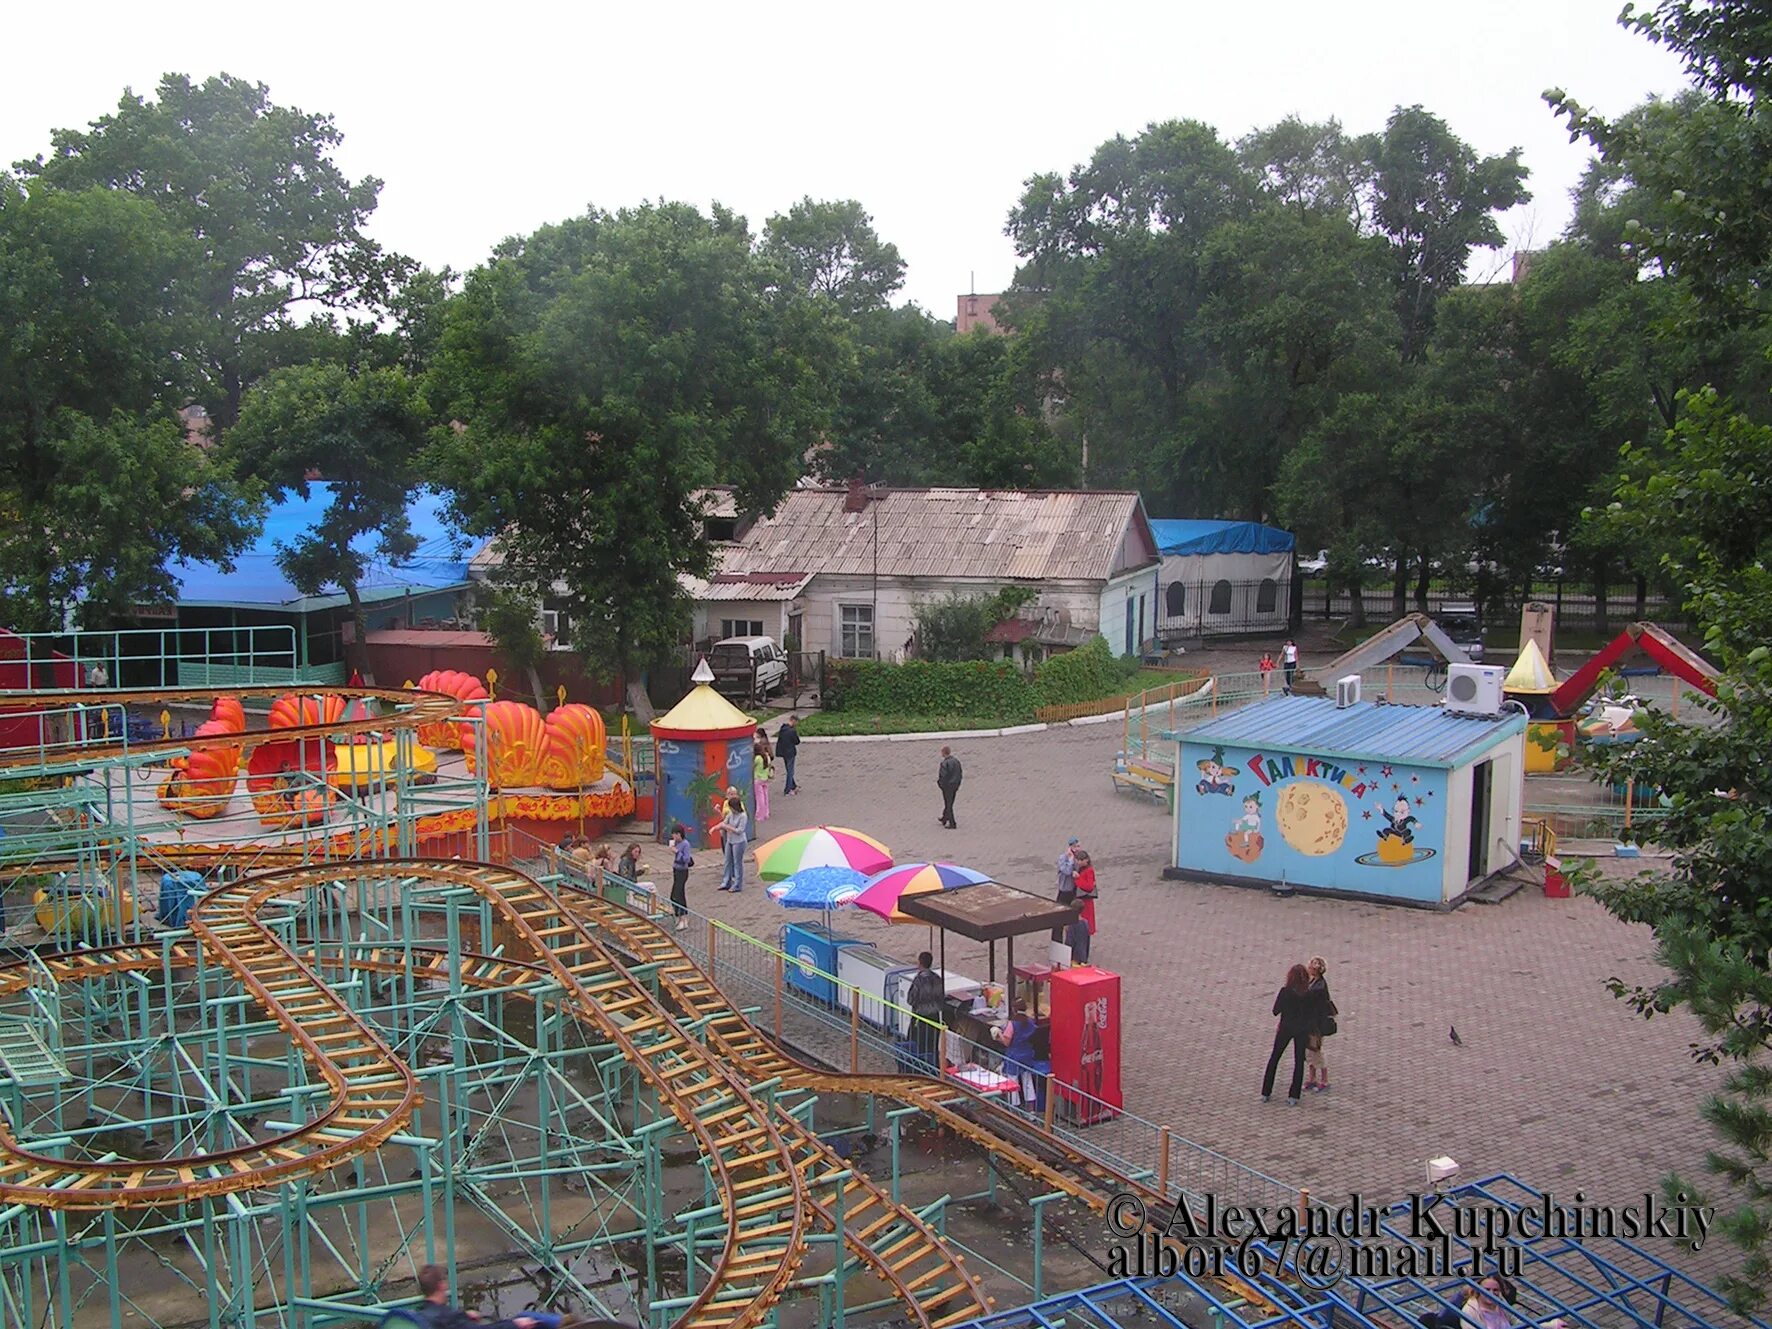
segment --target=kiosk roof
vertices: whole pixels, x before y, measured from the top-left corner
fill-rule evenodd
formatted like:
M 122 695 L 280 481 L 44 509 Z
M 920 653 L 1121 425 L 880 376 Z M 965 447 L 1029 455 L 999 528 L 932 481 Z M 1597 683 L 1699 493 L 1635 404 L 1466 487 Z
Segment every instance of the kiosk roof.
M 941 928 L 972 940 L 985 942 L 1036 932 L 1046 932 L 1077 917 L 1078 905 L 1067 905 L 993 882 L 988 882 L 952 890 L 901 897 L 897 908 L 906 916 Z

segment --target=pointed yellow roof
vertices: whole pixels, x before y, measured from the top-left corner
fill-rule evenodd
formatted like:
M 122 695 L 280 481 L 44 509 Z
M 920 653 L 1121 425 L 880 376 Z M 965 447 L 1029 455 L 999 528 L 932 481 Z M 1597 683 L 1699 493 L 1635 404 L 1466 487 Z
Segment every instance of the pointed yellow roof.
M 1556 689 L 1556 681 L 1536 641 L 1528 639 L 1515 662 L 1504 679 L 1503 688 L 1505 692 L 1527 694 L 1548 694 Z
M 755 723 L 750 716 L 730 703 L 709 684 L 703 683 L 695 687 L 670 711 L 652 722 L 651 727 L 655 734 L 668 737 L 731 736 L 754 731 Z

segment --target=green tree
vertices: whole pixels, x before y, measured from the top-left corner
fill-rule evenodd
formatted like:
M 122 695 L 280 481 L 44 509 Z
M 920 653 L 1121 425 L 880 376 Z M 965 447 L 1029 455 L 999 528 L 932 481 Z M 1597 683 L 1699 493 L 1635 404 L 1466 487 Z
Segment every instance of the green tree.
M 1396 109 L 1382 133 L 1365 136 L 1360 147 L 1373 169 L 1371 224 L 1392 246 L 1404 359 L 1416 359 L 1425 353 L 1439 299 L 1461 283 L 1472 250 L 1498 247 L 1504 239 L 1493 213 L 1530 200 L 1517 148 L 1499 156 L 1481 157 L 1440 119 L 1418 106 Z
M 172 228 L 190 237 L 191 284 L 202 318 L 191 352 L 202 379 L 195 385 L 211 415 L 224 430 L 236 420 L 255 360 L 263 361 L 253 343 L 288 329 L 298 307 L 377 311 L 385 306 L 411 268 L 409 261 L 386 253 L 364 230 L 381 185 L 373 177 L 352 183 L 331 158 L 342 137 L 330 118 L 274 105 L 266 87 L 222 74 L 199 84 L 184 76 L 168 74 L 153 101 L 126 92 L 116 111 L 81 130 L 56 130 L 49 155 L 16 164 L 34 191 L 111 189 L 140 197 L 161 211 Z
M 1639 721 L 1646 737 L 1602 763 L 1601 778 L 1634 778 L 1662 789 L 1669 809 L 1654 835 L 1675 854 L 1669 866 L 1624 882 L 1590 882 L 1587 888 L 1621 918 L 1650 925 L 1668 977 L 1648 989 L 1614 988 L 1647 1016 L 1685 1006 L 1709 1036 L 1694 1052 L 1699 1060 L 1728 1067 L 1721 1089 L 1702 1106 L 1717 1143 L 1706 1160 L 1730 1202 L 1718 1227 L 1743 1251 L 1743 1265 L 1719 1284 L 1738 1311 L 1763 1309 L 1772 1290 L 1772 982 L 1772 789 L 1764 756 L 1772 741 L 1772 511 L 1764 478 L 1772 464 L 1772 432 L 1763 395 L 1744 412 L 1715 387 L 1677 395 L 1664 438 L 1623 452 L 1615 501 L 1590 516 L 1603 538 L 1619 538 L 1658 554 L 1706 632 L 1706 650 L 1724 667 L 1708 726 L 1681 725 L 1654 713 Z M 1622 21 L 1680 53 L 1704 97 L 1652 105 L 1609 123 L 1557 92 L 1546 98 L 1600 149 L 1606 169 L 1631 185 L 1630 209 L 1618 234 L 1692 294 L 1681 327 L 1750 336 L 1749 347 L 1765 352 L 1768 264 L 1772 262 L 1771 126 L 1756 111 L 1772 49 L 1762 6 L 1727 0 L 1704 5 L 1668 0 L 1643 14 L 1627 8 Z M 1666 1187 L 1697 1194 L 1697 1188 L 1673 1176 Z
M 75 605 L 84 624 L 96 627 L 135 604 L 164 602 L 176 589 L 167 564 L 179 560 L 228 562 L 254 535 L 259 517 L 250 487 L 236 485 L 225 463 L 189 445 L 173 409 L 182 396 L 180 348 L 196 307 L 185 243 L 146 202 L 100 190 L 27 192 L 10 182 L 0 186 L 0 513 L 0 596 L 8 624 L 26 630 L 59 630 Z
M 848 317 L 883 309 L 903 284 L 905 265 L 895 246 L 882 240 L 873 227 L 872 218 L 857 200 L 815 201 L 807 196 L 785 213 L 771 217 L 765 225 L 762 250 L 766 256 L 780 263 L 800 290 L 829 299 Z
M 828 421 L 827 387 L 812 368 L 833 345 L 830 312 L 780 280 L 779 268 L 758 258 L 743 220 L 718 206 L 706 217 L 688 205 L 663 203 L 611 214 L 596 211 L 503 245 L 451 303 L 429 381 L 438 416 L 455 422 L 436 434 L 431 460 L 467 529 L 498 538 L 508 584 L 535 601 L 547 594 L 562 602 L 574 625 L 574 646 L 594 671 L 625 674 L 635 714 L 650 716 L 642 672 L 681 644 L 689 620 L 679 574 L 709 575 L 712 561 L 694 493 L 712 482 L 730 483 L 743 510 L 769 512 L 799 476 L 808 447 Z
M 524 672 L 534 696 L 536 708 L 545 716 L 551 708 L 550 700 L 544 693 L 539 670 L 547 649 L 540 632 L 540 606 L 537 600 L 495 582 L 479 605 L 478 617 L 484 631 L 491 635 L 507 661 Z
M 1257 183 L 1211 126 L 1187 121 L 1154 124 L 1134 139 L 1115 137 L 1067 175 L 1045 174 L 1030 178 L 1006 228 L 1023 262 L 1001 312 L 1061 387 L 1065 413 L 1088 453 L 1085 483 L 1167 490 L 1183 469 L 1198 432 L 1190 425 L 1189 396 L 1212 362 L 1200 311 L 1210 293 L 1205 249 L 1218 226 L 1248 216 L 1257 203 Z
M 340 364 L 318 363 L 275 371 L 248 392 L 238 424 L 224 436 L 223 451 L 243 473 L 259 479 L 276 498 L 295 491 L 307 500 L 315 480 L 329 483 L 330 501 L 312 528 L 276 552 L 278 566 L 305 595 L 317 595 L 334 583 L 348 596 L 359 642 L 365 640 L 367 625 L 359 586 L 374 557 L 395 565 L 409 560 L 418 547 L 406 511 L 420 482 L 419 461 L 428 428 L 411 379 L 399 368 L 369 369 L 354 373 Z

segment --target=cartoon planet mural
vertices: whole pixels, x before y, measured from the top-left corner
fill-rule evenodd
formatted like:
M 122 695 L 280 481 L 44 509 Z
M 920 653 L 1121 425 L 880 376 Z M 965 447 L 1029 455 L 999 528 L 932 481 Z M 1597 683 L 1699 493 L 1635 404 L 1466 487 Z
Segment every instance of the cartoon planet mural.
M 1284 788 L 1278 797 L 1275 815 L 1282 837 L 1297 852 L 1310 856 L 1325 856 L 1335 853 L 1343 844 L 1348 827 L 1347 806 L 1339 792 L 1329 785 L 1315 781 L 1299 781 Z

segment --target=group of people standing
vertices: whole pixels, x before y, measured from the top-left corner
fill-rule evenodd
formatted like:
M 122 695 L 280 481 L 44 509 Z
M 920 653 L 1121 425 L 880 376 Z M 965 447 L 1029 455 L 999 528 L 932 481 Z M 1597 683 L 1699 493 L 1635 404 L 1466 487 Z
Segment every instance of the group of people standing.
M 1336 1032 L 1338 1010 L 1331 997 L 1326 979 L 1326 963 L 1322 957 L 1312 957 L 1307 964 L 1292 964 L 1285 983 L 1276 996 L 1271 1013 L 1279 1018 L 1272 1049 L 1262 1081 L 1262 1101 L 1271 1101 L 1278 1065 L 1288 1045 L 1293 1050 L 1293 1066 L 1287 1102 L 1296 1106 L 1304 1090 L 1327 1091 L 1330 1086 L 1322 1041 Z

